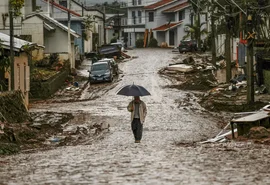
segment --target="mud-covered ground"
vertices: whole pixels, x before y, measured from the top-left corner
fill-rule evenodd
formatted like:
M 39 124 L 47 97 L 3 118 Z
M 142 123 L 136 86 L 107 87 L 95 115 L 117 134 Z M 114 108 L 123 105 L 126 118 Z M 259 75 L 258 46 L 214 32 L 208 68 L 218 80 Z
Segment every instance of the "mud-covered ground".
M 214 136 L 220 131 L 219 124 L 223 122 L 219 114 L 212 114 L 200 107 L 193 93 L 170 88 L 165 88 L 173 82 L 159 75 L 158 71 L 169 63 L 170 59 L 176 55 L 167 49 L 135 49 L 128 53 L 140 57 L 119 65 L 124 74 L 113 84 L 108 84 L 95 94 L 96 98 L 90 98 L 92 93 L 85 88 L 78 101 L 55 101 L 33 104 L 31 110 L 32 114 L 42 114 L 47 111 L 57 114 L 62 113 L 76 115 L 69 124 L 70 126 L 78 124 L 87 127 L 96 123 L 102 123 L 106 128 L 110 126 L 106 131 L 99 134 L 100 138 L 86 140 L 75 146 L 63 146 L 49 150 L 32 153 L 24 153 L 13 156 L 0 158 L 0 174 L 1 184 L 270 184 L 270 163 L 268 159 L 270 155 L 270 146 L 250 143 L 235 142 L 208 144 L 199 144 L 198 142 Z M 126 109 L 127 105 L 131 98 L 116 95 L 117 90 L 124 85 L 133 83 L 142 85 L 151 92 L 151 96 L 143 97 L 142 100 L 147 104 L 148 114 L 144 125 L 143 138 L 141 144 L 135 143 L 130 128 L 130 116 Z

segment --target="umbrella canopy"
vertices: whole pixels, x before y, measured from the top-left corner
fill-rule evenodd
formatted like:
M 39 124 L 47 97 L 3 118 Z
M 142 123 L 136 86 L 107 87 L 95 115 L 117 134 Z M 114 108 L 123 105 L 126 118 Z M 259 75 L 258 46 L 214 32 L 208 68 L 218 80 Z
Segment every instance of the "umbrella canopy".
M 123 87 L 118 91 L 117 95 L 132 96 L 143 96 L 152 95 L 143 87 L 138 85 L 134 85 L 134 84 L 132 85 L 127 85 Z

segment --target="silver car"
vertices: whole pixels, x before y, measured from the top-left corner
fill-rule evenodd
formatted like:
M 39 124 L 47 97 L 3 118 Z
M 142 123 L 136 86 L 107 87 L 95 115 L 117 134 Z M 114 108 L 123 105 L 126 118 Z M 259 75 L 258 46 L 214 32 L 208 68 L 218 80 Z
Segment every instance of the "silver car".
M 91 70 L 89 72 L 89 81 L 91 85 L 91 83 L 106 82 L 112 82 L 113 80 L 113 76 L 112 69 L 109 63 L 107 62 L 97 62 L 93 64 L 92 63 Z

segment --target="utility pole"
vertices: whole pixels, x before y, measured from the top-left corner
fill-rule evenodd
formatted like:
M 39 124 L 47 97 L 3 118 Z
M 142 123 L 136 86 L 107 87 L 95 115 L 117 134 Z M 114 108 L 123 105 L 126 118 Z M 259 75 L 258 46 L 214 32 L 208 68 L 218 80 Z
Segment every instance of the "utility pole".
M 9 89 L 14 90 L 15 86 L 14 85 L 14 79 L 15 81 L 14 76 L 14 33 L 13 16 L 13 10 L 10 0 L 9 3 L 9 17 L 10 21 L 9 19 L 10 25 L 10 63 L 11 69 L 10 80 L 11 88 Z
M 200 7 L 201 9 L 200 4 L 200 0 L 198 0 L 198 4 L 197 17 L 198 25 L 197 25 L 199 28 L 200 29 L 201 22 L 200 15 Z M 198 35 L 198 50 L 201 51 L 201 45 L 202 47 L 201 40 L 201 33 L 199 30 Z
M 215 67 L 216 65 L 216 33 L 215 20 L 214 16 L 213 16 L 215 12 L 214 4 L 214 0 L 211 0 L 212 8 L 211 23 L 211 29 L 212 45 L 211 43 L 212 47 L 212 63 Z
M 254 103 L 254 69 L 253 52 L 253 45 L 255 36 L 255 32 L 253 32 L 253 16 L 251 11 L 248 7 L 247 12 L 247 34 L 248 32 L 247 41 L 247 104 L 251 104 Z
M 51 12 L 52 16 L 50 17 L 54 18 L 54 0 L 52 0 L 51 7 Z
M 104 44 L 106 44 L 107 43 L 106 38 L 106 31 L 105 27 L 106 15 L 106 7 L 107 6 L 103 5 L 103 13 L 104 11 L 103 20 L 104 34 L 103 33 L 104 40 Z
M 226 82 L 229 83 L 232 77 L 231 72 L 231 38 L 232 20 L 232 15 L 231 17 L 232 10 L 230 5 L 228 9 L 228 6 L 226 9 L 227 27 L 226 32 L 225 49 L 226 66 Z
M 119 41 L 120 33 L 120 20 L 119 11 L 117 11 L 118 15 L 118 19 L 117 17 L 118 23 L 118 39 Z
M 47 11 L 49 18 L 50 16 L 50 0 L 47 0 Z
M 71 4 L 71 0 L 68 0 L 68 56 L 70 63 L 70 68 L 72 69 L 74 67 L 72 58 L 71 57 L 71 44 L 70 29 L 71 19 L 70 12 Z
M 81 3 L 82 11 L 82 17 L 84 17 L 84 5 L 85 4 Z

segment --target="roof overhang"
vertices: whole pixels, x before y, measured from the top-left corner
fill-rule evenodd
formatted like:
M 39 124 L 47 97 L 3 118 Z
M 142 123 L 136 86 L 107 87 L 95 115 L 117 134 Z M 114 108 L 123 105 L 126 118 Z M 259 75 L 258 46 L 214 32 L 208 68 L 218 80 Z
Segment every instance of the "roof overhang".
M 53 27 L 49 24 L 52 24 L 58 27 L 63 30 L 63 31 L 68 32 L 68 30 L 69 30 L 67 26 L 66 26 L 54 19 L 45 14 L 39 13 L 34 13 L 36 14 L 32 14 L 26 17 L 26 19 L 28 19 L 32 17 L 37 16 L 43 20 L 43 21 L 47 21 L 46 24 L 51 26 L 46 28 L 47 30 L 47 28 L 50 29 Z M 76 38 L 78 38 L 81 36 L 74 31 L 75 30 L 70 29 L 70 34 Z
M 24 51 L 24 46 L 27 46 L 27 48 L 32 47 L 46 48 L 44 46 L 36 44 L 36 43 L 29 42 L 21 39 L 15 38 L 14 39 L 14 43 L 13 45 L 14 51 L 18 52 L 20 51 Z M 5 49 L 10 49 L 10 36 L 6 34 L 0 32 L 0 38 L 1 42 L 0 40 L 1 46 Z
M 166 24 L 160 26 L 153 29 L 153 31 L 166 31 L 170 29 L 174 28 L 182 24 L 184 22 L 182 21 L 179 22 Z
M 51 31 L 55 31 L 55 28 L 44 22 L 43 25 L 46 30 Z
M 161 12 L 164 13 L 174 13 L 178 11 L 180 11 L 191 6 L 188 2 L 184 2 L 184 3 L 179 4 L 173 7 L 167 9 Z
M 147 11 L 151 11 L 156 10 L 172 3 L 177 1 L 179 0 L 162 0 L 157 2 L 144 7 L 145 10 Z

